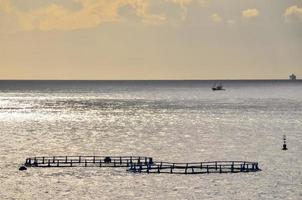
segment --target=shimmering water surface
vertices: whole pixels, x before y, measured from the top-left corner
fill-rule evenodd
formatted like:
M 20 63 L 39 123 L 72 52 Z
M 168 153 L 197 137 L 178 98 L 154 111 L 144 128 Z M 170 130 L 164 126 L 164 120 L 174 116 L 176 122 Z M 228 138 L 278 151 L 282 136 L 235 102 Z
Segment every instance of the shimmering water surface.
M 212 81 L 52 81 L 0 81 L 0 184 L 0 199 L 216 199 L 302 199 L 302 81 L 223 81 L 227 91 L 211 91 Z M 17 171 L 20 164 L 24 162 L 26 157 L 41 155 L 132 155 L 151 156 L 156 160 L 179 162 L 219 160 L 239 160 L 258 161 L 262 171 L 255 173 L 192 175 L 150 174 L 137 174 L 127 173 L 124 168 L 119 169 L 97 168 L 29 169 L 24 172 Z M 281 151 L 283 135 L 287 136 L 289 151 Z

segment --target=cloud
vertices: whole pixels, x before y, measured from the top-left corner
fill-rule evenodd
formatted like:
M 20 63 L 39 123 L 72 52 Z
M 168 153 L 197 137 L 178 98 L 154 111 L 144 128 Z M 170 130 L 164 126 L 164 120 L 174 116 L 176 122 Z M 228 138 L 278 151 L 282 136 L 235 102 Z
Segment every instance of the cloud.
M 185 6 L 189 5 L 193 0 L 166 0 L 167 2 L 171 2 L 177 4 L 179 4 Z
M 230 20 L 227 20 L 227 24 L 235 24 L 236 22 L 236 21 L 232 19 L 228 19 Z
M 259 16 L 260 13 L 259 12 L 257 9 L 246 9 L 248 10 L 243 10 L 242 12 L 242 16 L 245 18 L 253 18 Z
M 213 22 L 218 23 L 222 21 L 222 19 L 220 15 L 216 13 L 215 13 L 210 16 Z
M 200 6 L 205 7 L 209 6 L 209 5 L 211 1 L 212 0 L 197 0 L 197 4 L 198 2 Z
M 80 9 L 74 10 L 59 4 L 48 4 L 29 11 L 20 11 L 17 7 L 13 6 L 10 0 L 0 0 L 0 14 L 3 12 L 6 17 L 14 18 L 20 30 L 30 31 L 31 30 L 40 30 L 44 31 L 53 30 L 71 30 L 96 27 L 105 22 L 120 21 L 119 10 L 123 7 L 129 6 L 134 12 L 137 17 L 141 18 L 142 22 L 146 23 L 157 24 L 164 22 L 167 18 L 161 14 L 153 14 L 148 12 L 150 0 L 74 0 L 70 0 L 80 5 Z M 183 2 L 179 1 L 180 5 L 185 5 L 187 0 Z
M 190 5 L 191 4 L 193 0 L 166 0 L 166 2 L 174 3 L 175 4 L 179 5 L 182 11 L 181 14 L 181 20 L 185 20 L 187 16 L 188 8 L 187 9 L 188 5 Z
M 10 0 L 0 0 L 0 12 L 2 12 L 6 14 L 9 14 L 13 12 L 14 10 L 13 6 L 11 5 Z
M 284 14 L 286 22 L 291 22 L 289 21 L 297 20 L 302 21 L 302 7 L 300 8 L 296 5 L 292 6 L 291 6 L 286 9 Z

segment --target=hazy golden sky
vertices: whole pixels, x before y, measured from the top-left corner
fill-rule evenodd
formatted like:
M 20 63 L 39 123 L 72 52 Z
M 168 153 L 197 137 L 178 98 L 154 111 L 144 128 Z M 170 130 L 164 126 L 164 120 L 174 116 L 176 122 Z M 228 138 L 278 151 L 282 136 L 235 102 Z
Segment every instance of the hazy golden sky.
M 278 79 L 287 78 L 290 73 L 295 73 L 298 77 L 302 77 L 302 0 L 0 0 L 0 79 Z

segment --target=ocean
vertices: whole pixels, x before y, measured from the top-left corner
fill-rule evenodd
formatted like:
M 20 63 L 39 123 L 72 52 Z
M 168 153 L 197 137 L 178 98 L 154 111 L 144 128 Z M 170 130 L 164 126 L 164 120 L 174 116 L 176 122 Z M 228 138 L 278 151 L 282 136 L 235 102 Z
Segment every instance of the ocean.
M 271 80 L 267 81 L 230 81 L 223 81 L 226 91 L 211 91 L 214 81 L 0 81 L 0 199 L 153 199 L 281 199 L 302 200 L 302 81 Z M 18 171 L 19 166 L 24 163 L 27 156 L 78 155 L 149 156 L 158 161 L 185 162 L 195 162 L 221 160 L 242 160 L 259 162 L 260 171 L 255 173 L 178 175 L 172 174 L 137 174 L 126 172 L 125 168 L 30 168 L 26 171 Z M 282 152 L 283 135 L 286 135 L 288 150 Z

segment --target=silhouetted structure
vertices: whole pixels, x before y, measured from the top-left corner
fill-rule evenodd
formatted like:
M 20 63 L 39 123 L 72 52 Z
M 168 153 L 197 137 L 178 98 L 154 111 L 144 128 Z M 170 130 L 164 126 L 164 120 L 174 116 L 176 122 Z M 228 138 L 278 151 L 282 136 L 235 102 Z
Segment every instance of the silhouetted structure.
M 109 157 L 105 157 L 104 162 L 106 163 L 110 163 L 111 162 L 111 158 Z
M 21 171 L 24 171 L 28 169 L 23 165 L 19 167 L 20 172 Z
M 190 174 L 213 173 L 226 173 L 249 172 L 255 172 L 260 170 L 258 166 L 258 162 L 236 161 L 215 161 L 209 162 L 187 163 L 156 162 L 155 163 L 151 157 L 131 156 L 53 156 L 51 157 L 39 157 L 27 158 L 24 167 L 124 167 L 128 168 L 127 172 L 128 171 L 136 173 L 161 173 L 184 174 Z
M 189 163 L 179 163 L 159 162 L 147 165 L 137 164 L 132 164 L 128 171 L 136 173 L 160 173 L 183 174 L 192 174 L 215 173 L 227 173 L 250 172 L 255 172 L 260 170 L 257 162 L 235 161 L 213 161 L 209 162 Z
M 215 83 L 212 88 L 213 91 L 226 90 L 223 88 L 223 84 L 222 86 L 221 82 L 217 83 Z
M 24 166 L 31 167 L 130 167 L 132 163 L 133 164 L 137 164 L 140 163 L 147 164 L 152 163 L 152 158 L 148 157 L 134 156 L 54 156 L 50 157 L 39 157 L 27 158 L 25 163 Z
M 284 134 L 283 139 L 283 146 L 282 150 L 287 150 L 286 137 Z
M 289 77 L 290 80 L 296 80 L 296 75 L 295 74 L 291 74 Z

